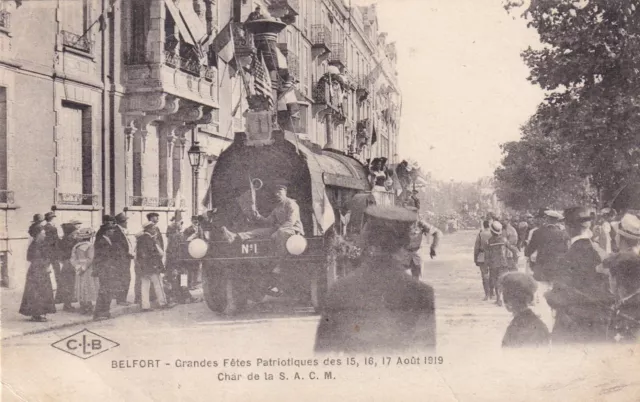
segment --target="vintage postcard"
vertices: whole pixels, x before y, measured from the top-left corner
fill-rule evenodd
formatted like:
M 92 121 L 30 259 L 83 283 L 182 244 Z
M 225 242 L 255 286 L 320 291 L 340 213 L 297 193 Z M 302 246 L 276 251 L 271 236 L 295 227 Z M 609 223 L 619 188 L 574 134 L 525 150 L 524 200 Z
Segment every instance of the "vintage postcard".
M 640 3 L 629 0 L 0 0 L 0 372 L 2 401 L 456 401 L 640 401 Z

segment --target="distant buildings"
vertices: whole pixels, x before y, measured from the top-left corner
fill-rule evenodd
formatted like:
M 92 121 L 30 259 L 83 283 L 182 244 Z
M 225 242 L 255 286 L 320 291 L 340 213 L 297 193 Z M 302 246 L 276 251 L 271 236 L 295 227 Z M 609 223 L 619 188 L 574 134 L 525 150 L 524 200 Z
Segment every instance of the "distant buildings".
M 241 24 L 257 6 L 289 25 L 278 34 L 278 47 L 290 73 L 298 79 L 296 94 L 300 117 L 295 129 L 303 139 L 353 155 L 362 160 L 385 155 L 391 163 L 398 163 L 397 152 L 401 95 L 396 76 L 397 49 L 379 29 L 375 6 L 350 8 L 341 0 L 274 0 L 261 2 L 241 0 L 105 0 L 45 1 L 1 0 L 0 5 L 0 264 L 4 282 L 21 283 L 26 267 L 27 228 L 33 214 L 56 209 L 59 223 L 75 218 L 97 229 L 103 214 L 128 210 L 131 232 L 137 231 L 149 211 L 160 212 L 162 228 L 176 209 L 188 210 L 191 203 L 192 170 L 186 153 L 195 137 L 205 151 L 204 166 L 199 170 L 200 198 L 204 196 L 217 156 L 244 127 L 243 114 L 248 105 L 241 76 L 214 51 L 213 39 L 232 20 L 235 55 L 231 63 L 246 61 L 255 50 L 251 35 L 244 31 Z M 335 94 L 335 72 L 340 76 L 340 97 Z

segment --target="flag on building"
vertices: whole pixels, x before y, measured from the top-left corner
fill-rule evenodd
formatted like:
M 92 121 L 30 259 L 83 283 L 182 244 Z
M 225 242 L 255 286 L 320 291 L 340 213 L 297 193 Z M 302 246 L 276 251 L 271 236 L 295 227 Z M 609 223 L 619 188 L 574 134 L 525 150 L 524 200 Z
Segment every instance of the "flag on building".
M 257 95 L 261 95 L 267 97 L 270 107 L 274 107 L 274 101 L 272 91 L 272 87 L 271 78 L 267 69 L 264 59 L 261 53 L 259 60 L 255 58 L 254 69 L 254 82 L 255 92 Z
M 235 65 L 234 61 L 235 59 L 234 54 L 235 50 L 232 31 L 231 22 L 228 22 L 225 26 L 216 36 L 213 41 L 212 44 L 213 49 L 220 59 L 224 61 L 225 63 Z

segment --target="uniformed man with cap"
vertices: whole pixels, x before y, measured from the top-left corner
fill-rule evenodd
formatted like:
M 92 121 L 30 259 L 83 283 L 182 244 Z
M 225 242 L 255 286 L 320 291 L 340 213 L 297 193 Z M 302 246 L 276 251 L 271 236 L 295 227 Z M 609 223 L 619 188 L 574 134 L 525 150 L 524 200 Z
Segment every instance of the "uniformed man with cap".
M 282 249 L 284 249 L 286 241 L 289 237 L 295 234 L 305 235 L 300 218 L 300 210 L 297 202 L 287 196 L 287 190 L 288 184 L 283 181 L 276 181 L 273 186 L 274 194 L 278 201 L 277 205 L 273 210 L 268 217 L 262 217 L 258 211 L 254 211 L 254 217 L 257 222 L 268 227 L 260 228 L 245 232 L 235 233 L 231 232 L 223 225 L 222 230 L 226 239 L 230 242 L 234 241 L 238 238 L 242 240 L 272 236 L 278 242 Z
M 545 296 L 549 305 L 555 312 L 555 320 L 552 332 L 552 343 L 580 343 L 604 341 L 612 297 L 608 290 L 607 277 L 597 271 L 605 256 L 603 252 L 591 239 L 590 227 L 592 219 L 590 211 L 584 207 L 574 207 L 565 210 L 565 221 L 571 245 L 566 255 L 559 260 L 557 268 L 548 272 L 553 288 Z
M 537 253 L 535 264 L 532 267 L 534 278 L 540 282 L 548 282 L 553 271 L 557 266 L 558 260 L 567 252 L 569 239 L 567 234 L 561 224 L 563 217 L 561 213 L 551 210 L 546 210 L 542 213 L 544 225 L 534 232 L 529 243 L 525 249 L 525 257 L 531 257 L 533 253 Z
M 604 270 L 610 275 L 610 288 L 615 298 L 615 303 L 612 307 L 612 311 L 607 330 L 607 340 L 617 343 L 640 343 L 640 219 L 633 214 L 626 213 L 618 224 L 613 225 L 620 251 L 607 258 L 603 263 Z
M 416 222 L 416 213 L 401 207 L 389 207 L 373 206 L 366 209 L 366 223 L 362 233 L 366 249 L 361 267 L 351 275 L 336 282 L 328 294 L 316 335 L 315 351 L 319 353 L 343 352 L 348 353 L 403 352 L 415 350 L 434 349 L 436 344 L 436 326 L 434 293 L 431 287 L 404 274 L 410 227 Z

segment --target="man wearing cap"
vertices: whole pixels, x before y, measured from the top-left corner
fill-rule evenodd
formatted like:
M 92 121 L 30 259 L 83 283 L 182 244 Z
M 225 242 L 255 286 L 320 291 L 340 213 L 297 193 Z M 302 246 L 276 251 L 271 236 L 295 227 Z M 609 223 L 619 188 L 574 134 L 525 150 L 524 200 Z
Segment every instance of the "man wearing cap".
M 608 340 L 617 343 L 630 343 L 634 344 L 640 342 L 640 219 L 633 214 L 625 213 L 620 222 L 612 226 L 616 235 L 620 251 L 607 258 L 603 263 L 604 271 L 610 275 L 610 288 L 615 298 L 615 303 L 612 308 L 612 313 L 607 330 Z
M 579 343 L 604 341 L 609 315 L 609 308 L 612 302 L 612 297 L 608 290 L 606 276 L 598 272 L 598 268 L 605 256 L 603 251 L 591 241 L 590 227 L 592 219 L 589 209 L 582 207 L 575 207 L 565 210 L 565 220 L 571 246 L 565 256 L 559 260 L 557 269 L 548 272 L 553 288 L 545 296 L 550 307 L 556 311 L 555 320 L 552 332 L 552 342 L 557 343 Z
M 134 249 L 132 244 L 127 235 L 127 224 L 128 218 L 124 213 L 120 213 L 115 216 L 116 225 L 111 240 L 113 244 L 113 262 L 117 273 L 118 287 L 116 294 L 117 303 L 120 305 L 129 305 L 127 298 L 131 280 L 131 270 L 130 272 L 131 262 L 134 257 Z
M 485 296 L 483 300 L 484 301 L 494 298 L 494 291 L 490 285 L 490 281 L 489 270 L 486 264 L 486 252 L 488 241 L 492 235 L 490 229 L 490 222 L 487 220 L 483 220 L 483 227 L 477 235 L 474 247 L 474 262 L 476 266 L 480 268 L 482 282 Z
M 139 268 L 141 284 L 141 306 L 143 311 L 147 311 L 151 310 L 150 299 L 150 287 L 153 286 L 157 301 L 162 308 L 168 305 L 162 283 L 160 279 L 160 275 L 165 269 L 163 262 L 163 251 L 160 247 L 156 238 L 158 232 L 153 222 L 150 220 L 143 224 L 143 231 L 137 238 L 136 256 L 137 264 Z
M 417 208 L 408 207 L 407 209 L 415 213 L 418 219 L 412 225 L 410 229 L 410 243 L 407 249 L 410 252 L 408 265 L 413 277 L 417 279 L 421 277 L 423 261 L 420 253 L 420 249 L 422 244 L 423 236 L 431 235 L 433 238 L 430 248 L 430 257 L 435 258 L 437 248 L 442 235 L 441 231 L 420 218 Z
M 221 228 L 226 239 L 230 243 L 234 241 L 238 238 L 244 241 L 255 238 L 270 237 L 275 240 L 280 254 L 286 252 L 286 242 L 289 237 L 296 234 L 304 235 L 304 231 L 302 226 L 299 207 L 296 201 L 287 197 L 287 184 L 283 182 L 277 182 L 273 187 L 278 204 L 268 217 L 263 217 L 255 210 L 255 217 L 256 221 L 270 227 L 260 228 L 245 232 L 237 233 L 230 232 L 225 226 Z
M 553 270 L 557 267 L 559 259 L 567 252 L 568 248 L 569 237 L 560 223 L 563 218 L 562 214 L 556 211 L 550 210 L 544 210 L 542 213 L 543 225 L 533 233 L 531 240 L 525 249 L 525 256 L 530 257 L 535 253 L 537 253 L 535 264 L 532 267 L 534 278 L 540 282 L 548 282 Z
M 436 344 L 435 302 L 433 288 L 404 274 L 410 228 L 417 220 L 416 213 L 400 207 L 371 206 L 365 212 L 367 220 L 362 233 L 366 248 L 361 268 L 348 277 L 338 280 L 329 291 L 316 335 L 315 351 L 319 353 L 333 353 L 337 352 L 352 353 L 401 352 L 434 349 Z
M 158 226 L 159 218 L 159 214 L 155 212 L 151 212 L 146 215 L 148 221 L 152 223 L 153 225 L 152 229 L 150 229 L 155 238 L 156 242 L 160 248 L 164 252 L 165 247 L 163 238 L 161 232 L 160 228 Z
M 489 271 L 489 280 L 490 292 L 495 293 L 496 297 L 496 304 L 502 307 L 502 302 L 500 290 L 498 283 L 500 276 L 504 273 L 515 268 L 511 261 L 517 261 L 518 257 L 518 250 L 516 246 L 508 241 L 503 231 L 502 224 L 497 220 L 490 223 L 490 231 L 492 235 L 488 240 L 486 246 L 485 259 L 487 267 Z
M 502 288 L 504 304 L 507 310 L 512 313 L 514 318 L 508 327 L 502 341 L 502 347 L 548 346 L 550 337 L 547 326 L 533 312 L 529 307 L 533 300 L 537 288 L 537 284 L 532 276 L 519 272 L 509 272 L 500 279 L 499 287 Z
M 44 226 L 45 238 L 45 253 L 54 272 L 54 276 L 56 281 L 56 291 L 62 281 L 60 275 L 60 263 L 58 253 L 58 243 L 60 239 L 58 229 L 54 222 L 56 217 L 55 212 L 51 211 L 44 214 L 45 222 Z
M 191 217 L 191 225 L 183 231 L 183 236 L 188 244 L 191 240 L 199 239 L 206 240 L 204 230 L 202 223 L 206 220 L 196 214 Z M 200 261 L 194 261 L 186 262 L 187 274 L 187 286 L 189 290 L 195 290 L 198 282 L 199 272 L 201 265 Z

